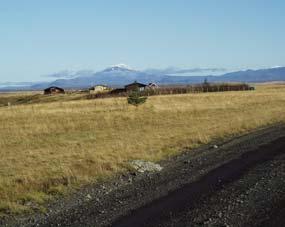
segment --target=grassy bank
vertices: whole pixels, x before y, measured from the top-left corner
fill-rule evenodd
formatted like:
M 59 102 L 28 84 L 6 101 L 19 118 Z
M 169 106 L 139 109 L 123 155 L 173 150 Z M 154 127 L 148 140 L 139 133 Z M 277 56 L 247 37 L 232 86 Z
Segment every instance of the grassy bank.
M 19 105 L 28 104 L 35 104 L 48 103 L 62 101 L 73 101 L 77 100 L 86 99 L 87 94 L 81 93 L 72 93 L 65 95 L 43 95 L 42 92 L 38 91 L 33 91 L 35 92 L 27 92 L 7 93 L 0 93 L 0 107 Z
M 28 211 L 37 208 L 37 204 L 42 203 L 54 195 L 62 192 L 66 189 L 96 181 L 102 177 L 124 169 L 126 159 L 143 159 L 156 161 L 177 153 L 184 147 L 194 147 L 212 140 L 242 133 L 254 128 L 281 121 L 285 123 L 285 85 L 265 85 L 258 86 L 256 91 L 245 91 L 218 93 L 207 93 L 148 97 L 147 103 L 137 108 L 128 105 L 125 98 L 117 98 L 90 100 L 84 100 L 38 104 L 22 105 L 0 108 L 0 213 Z

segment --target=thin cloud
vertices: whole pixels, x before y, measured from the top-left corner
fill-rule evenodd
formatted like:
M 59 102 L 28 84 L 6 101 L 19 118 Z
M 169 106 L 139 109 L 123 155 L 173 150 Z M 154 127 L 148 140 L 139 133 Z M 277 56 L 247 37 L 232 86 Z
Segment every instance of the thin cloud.
M 75 71 L 64 70 L 62 71 L 46 75 L 42 76 L 45 77 L 57 79 L 71 79 L 77 77 L 88 76 L 93 74 L 95 72 L 91 70 L 87 70 Z
M 189 68 L 183 69 L 172 67 L 167 67 L 169 68 L 161 69 L 149 69 L 144 71 L 150 73 L 163 74 L 167 74 L 165 75 L 172 74 L 178 74 L 195 73 L 210 73 L 208 74 L 215 73 L 220 73 L 227 72 L 227 69 L 223 68 Z

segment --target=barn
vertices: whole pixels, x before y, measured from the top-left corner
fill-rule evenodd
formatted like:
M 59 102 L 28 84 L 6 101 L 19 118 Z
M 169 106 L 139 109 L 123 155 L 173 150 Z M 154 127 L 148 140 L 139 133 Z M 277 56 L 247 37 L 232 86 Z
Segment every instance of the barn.
M 52 86 L 50 87 L 45 89 L 44 92 L 45 95 L 58 94 L 64 94 L 65 92 L 66 91 L 62 88 L 54 86 Z
M 125 88 L 127 92 L 134 91 L 144 91 L 147 86 L 147 85 L 140 83 L 139 84 L 136 80 L 134 83 L 129 84 L 125 86 Z

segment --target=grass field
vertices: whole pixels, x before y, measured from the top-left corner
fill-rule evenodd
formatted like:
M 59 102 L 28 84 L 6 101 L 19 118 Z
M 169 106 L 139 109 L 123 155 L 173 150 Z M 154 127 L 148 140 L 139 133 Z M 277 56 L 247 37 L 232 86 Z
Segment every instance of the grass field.
M 137 159 L 143 159 L 156 161 L 178 153 L 185 147 L 191 148 L 208 142 L 212 140 L 240 134 L 260 126 L 263 126 L 277 122 L 285 122 L 285 85 L 263 85 L 257 87 L 256 91 L 208 93 L 160 96 L 150 96 L 146 103 L 138 108 L 128 105 L 125 98 L 117 98 L 90 100 L 64 101 L 71 98 L 64 96 L 52 102 L 38 104 L 20 105 L 0 108 L 0 214 L 26 212 L 39 208 L 39 205 L 56 195 L 85 184 L 97 181 L 116 172 L 126 170 L 126 160 Z M 4 98 L 6 103 L 8 95 L 0 95 L 0 100 Z
M 83 93 L 79 94 L 80 93 L 73 93 L 66 95 L 59 95 L 53 96 L 47 95 L 43 95 L 41 91 L 34 91 L 32 92 L 27 92 L 7 93 L 0 93 L 0 107 L 2 107 L 10 105 L 33 104 L 46 103 L 51 102 L 62 101 L 66 101 L 77 100 L 86 99 L 87 94 Z

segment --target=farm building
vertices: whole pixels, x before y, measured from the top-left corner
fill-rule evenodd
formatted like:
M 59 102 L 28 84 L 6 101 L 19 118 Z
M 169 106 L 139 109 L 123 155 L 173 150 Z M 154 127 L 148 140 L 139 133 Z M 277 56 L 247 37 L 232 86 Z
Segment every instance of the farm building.
M 90 88 L 89 87 L 89 92 L 92 93 L 96 93 L 106 91 L 111 89 L 107 86 L 105 85 L 96 85 L 94 86 Z
M 158 88 L 158 85 L 155 83 L 149 83 L 147 86 L 148 89 L 154 89 Z
M 125 88 L 127 92 L 132 91 L 144 91 L 146 89 L 147 85 L 140 83 L 139 84 L 136 80 L 134 83 L 129 84 L 125 86 Z
M 64 94 L 65 92 L 66 91 L 62 88 L 54 86 L 47 88 L 44 90 L 44 94 L 46 95 L 55 94 Z

